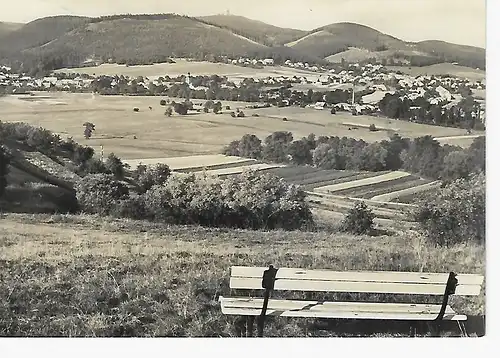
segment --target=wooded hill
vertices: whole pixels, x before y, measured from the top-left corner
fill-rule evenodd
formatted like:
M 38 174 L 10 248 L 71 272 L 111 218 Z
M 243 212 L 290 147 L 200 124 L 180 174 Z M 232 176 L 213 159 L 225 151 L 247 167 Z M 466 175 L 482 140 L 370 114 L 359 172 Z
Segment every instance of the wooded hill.
M 285 29 L 235 15 L 220 15 L 195 18 L 173 14 L 149 14 L 145 15 L 117 15 L 94 18 L 70 16 L 58 16 L 42 18 L 21 26 L 3 30 L 0 26 L 0 58 L 5 63 L 29 67 L 40 62 L 40 58 L 52 63 L 47 67 L 79 66 L 86 59 L 90 57 L 100 60 L 134 64 L 144 64 L 164 61 L 169 57 L 187 57 L 210 60 L 223 55 L 231 56 L 274 57 L 279 63 L 287 59 L 317 63 L 348 61 L 350 56 L 342 56 L 343 52 L 358 49 L 366 51 L 366 58 L 402 59 L 413 65 L 423 65 L 442 62 L 452 62 L 471 67 L 485 69 L 485 50 L 480 48 L 451 44 L 442 41 L 406 42 L 366 26 L 352 23 L 331 24 L 308 32 L 295 29 Z

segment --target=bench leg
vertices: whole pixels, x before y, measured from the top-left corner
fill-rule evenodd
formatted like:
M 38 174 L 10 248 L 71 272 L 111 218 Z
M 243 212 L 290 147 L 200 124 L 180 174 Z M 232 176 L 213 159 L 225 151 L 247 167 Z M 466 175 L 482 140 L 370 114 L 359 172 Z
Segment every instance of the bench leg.
M 468 337 L 467 330 L 466 332 L 465 323 L 464 325 L 463 321 L 457 321 L 457 323 L 461 332 L 461 335 L 464 337 Z
M 247 316 L 246 319 L 246 337 L 253 337 L 254 325 L 255 316 Z

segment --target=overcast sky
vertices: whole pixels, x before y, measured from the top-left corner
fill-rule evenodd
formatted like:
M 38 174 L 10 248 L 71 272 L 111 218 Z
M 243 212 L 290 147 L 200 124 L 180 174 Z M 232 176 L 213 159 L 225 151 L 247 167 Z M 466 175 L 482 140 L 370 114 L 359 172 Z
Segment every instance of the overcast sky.
M 41 17 L 66 14 L 74 15 L 97 16 L 105 14 L 128 13 L 164 13 L 171 12 L 193 16 L 217 14 L 229 10 L 231 14 L 240 15 L 259 20 L 278 26 L 309 30 L 332 23 L 346 21 L 360 23 L 405 40 L 414 41 L 433 39 L 483 47 L 486 47 L 486 0 L 35 0 L 34 0 L 19 0 L 1 4 L 0 21 L 17 22 L 28 22 Z

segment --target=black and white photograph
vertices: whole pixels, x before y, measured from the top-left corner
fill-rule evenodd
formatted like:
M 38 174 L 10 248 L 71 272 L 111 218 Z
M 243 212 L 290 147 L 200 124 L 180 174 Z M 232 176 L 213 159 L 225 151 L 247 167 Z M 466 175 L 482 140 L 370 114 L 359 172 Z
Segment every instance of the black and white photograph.
M 101 0 L 2 0 L 0 15 L 0 336 L 7 344 L 10 338 L 222 338 L 221 342 L 265 342 L 267 338 L 367 338 L 479 340 L 487 335 L 486 314 L 486 129 L 491 111 L 486 111 L 487 5 L 486 0 L 257 0 L 123 1 Z M 243 349 L 236 344 L 230 351 L 236 356 Z

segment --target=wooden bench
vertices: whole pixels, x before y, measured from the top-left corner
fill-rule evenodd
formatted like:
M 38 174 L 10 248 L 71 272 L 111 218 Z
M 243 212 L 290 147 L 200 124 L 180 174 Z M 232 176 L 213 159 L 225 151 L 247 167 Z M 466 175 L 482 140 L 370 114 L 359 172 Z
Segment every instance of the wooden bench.
M 464 323 L 468 316 L 455 312 L 448 304 L 450 295 L 475 296 L 480 294 L 484 276 L 476 274 L 397 272 L 371 271 L 347 271 L 343 272 L 323 270 L 310 270 L 295 268 L 283 268 L 275 269 L 272 265 L 268 268 L 235 266 L 231 267 L 230 290 L 264 290 L 263 297 L 240 296 L 236 297 L 219 297 L 222 314 L 247 316 L 247 336 L 253 336 L 253 325 L 255 317 L 258 316 L 258 336 L 263 337 L 265 316 L 300 317 L 343 319 L 384 320 L 425 321 L 436 324 L 438 335 L 442 321 L 457 321 L 462 334 L 466 335 Z M 278 299 L 269 299 L 273 290 L 286 291 L 364 293 L 398 295 L 426 295 L 443 296 L 438 304 L 363 302 L 336 302 Z M 253 291 L 244 291 L 249 294 Z

